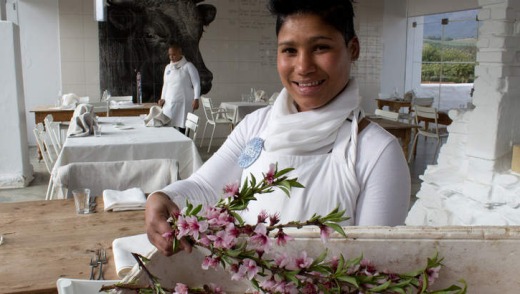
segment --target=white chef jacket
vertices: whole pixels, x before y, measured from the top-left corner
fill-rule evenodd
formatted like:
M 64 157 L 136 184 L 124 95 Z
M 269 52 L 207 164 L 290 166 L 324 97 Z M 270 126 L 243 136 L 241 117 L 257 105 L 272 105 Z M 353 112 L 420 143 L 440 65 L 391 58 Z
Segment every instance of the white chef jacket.
M 165 104 L 163 106 L 163 113 L 171 119 L 170 125 L 176 127 L 184 128 L 187 114 L 192 110 L 192 103 L 193 99 L 199 99 L 201 90 L 199 74 L 195 66 L 183 57 L 180 61 L 168 64 L 165 69 L 164 74 L 161 98 L 165 100 Z

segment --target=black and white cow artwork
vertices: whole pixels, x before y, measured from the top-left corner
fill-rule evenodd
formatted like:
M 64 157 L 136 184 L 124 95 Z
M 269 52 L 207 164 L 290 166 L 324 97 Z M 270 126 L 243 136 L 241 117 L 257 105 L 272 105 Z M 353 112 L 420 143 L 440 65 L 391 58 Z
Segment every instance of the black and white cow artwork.
M 100 55 L 100 78 L 101 90 L 107 89 L 111 91 L 112 95 L 128 95 L 132 93 L 135 102 L 137 97 L 136 76 L 137 72 L 141 73 L 143 102 L 154 102 L 160 98 L 163 80 L 163 73 L 165 65 L 169 62 L 167 54 L 168 45 L 172 42 L 180 43 L 187 59 L 195 65 L 201 78 L 201 88 L 202 94 L 208 93 L 212 86 L 213 74 L 205 65 L 199 47 L 199 42 L 202 36 L 204 27 L 209 25 L 216 17 L 216 6 L 209 4 L 201 4 L 202 0 L 107 0 L 107 21 L 99 23 Z

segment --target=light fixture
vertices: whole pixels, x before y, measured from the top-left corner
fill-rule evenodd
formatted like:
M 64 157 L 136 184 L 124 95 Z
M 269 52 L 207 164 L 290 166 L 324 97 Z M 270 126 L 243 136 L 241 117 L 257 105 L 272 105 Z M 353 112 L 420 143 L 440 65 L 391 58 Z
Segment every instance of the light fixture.
M 106 9 L 105 0 L 94 0 L 95 12 L 95 17 L 96 21 L 106 21 Z

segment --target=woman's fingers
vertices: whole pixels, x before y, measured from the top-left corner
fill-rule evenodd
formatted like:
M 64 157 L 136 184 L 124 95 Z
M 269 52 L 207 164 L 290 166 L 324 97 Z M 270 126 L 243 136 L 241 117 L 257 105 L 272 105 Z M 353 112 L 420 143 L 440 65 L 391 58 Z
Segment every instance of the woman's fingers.
M 178 207 L 170 200 L 168 196 L 162 193 L 154 193 L 149 196 L 146 203 L 145 217 L 146 231 L 150 241 L 163 255 L 169 256 L 173 254 L 173 243 L 172 238 L 164 237 L 164 234 L 172 231 L 170 224 L 167 221 L 171 214 L 178 211 Z

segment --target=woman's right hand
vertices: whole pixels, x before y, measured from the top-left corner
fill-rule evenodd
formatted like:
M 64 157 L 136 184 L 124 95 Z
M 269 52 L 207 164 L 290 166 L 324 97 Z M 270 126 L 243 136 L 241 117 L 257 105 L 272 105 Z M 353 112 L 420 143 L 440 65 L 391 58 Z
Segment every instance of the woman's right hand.
M 148 196 L 146 203 L 145 216 L 146 232 L 151 243 L 163 254 L 167 256 L 170 256 L 174 254 L 172 239 L 163 237 L 164 234 L 172 231 L 171 225 L 167 221 L 169 217 L 179 212 L 178 206 L 165 194 L 161 192 L 156 192 Z M 186 239 L 180 239 L 180 248 L 188 252 L 191 252 L 192 247 Z

